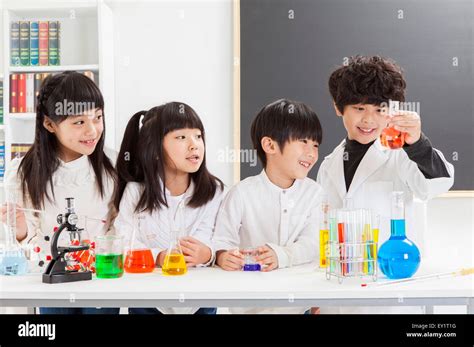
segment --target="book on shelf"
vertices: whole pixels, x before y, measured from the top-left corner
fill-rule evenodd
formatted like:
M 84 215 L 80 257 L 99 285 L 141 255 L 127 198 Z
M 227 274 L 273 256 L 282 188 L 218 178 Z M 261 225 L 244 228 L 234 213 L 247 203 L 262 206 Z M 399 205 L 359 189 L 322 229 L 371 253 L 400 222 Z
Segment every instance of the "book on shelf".
M 17 93 L 18 97 L 18 113 L 26 113 L 26 74 L 19 74 L 18 77 L 18 89 Z
M 3 100 L 4 89 L 3 88 L 3 79 L 0 79 L 0 124 L 3 124 L 4 120 L 3 119 L 4 115 Z
M 3 181 L 5 170 L 5 144 L 3 140 L 0 140 L 0 181 Z
M 46 21 L 40 21 L 39 24 L 39 65 L 44 66 L 48 65 L 48 22 Z
M 30 143 L 12 143 L 11 146 L 11 160 L 15 159 L 16 158 L 22 158 L 28 151 L 31 148 L 32 144 Z
M 56 66 L 60 65 L 60 21 L 15 21 L 10 23 L 10 62 L 11 66 L 47 66 L 49 65 Z
M 50 21 L 49 24 L 49 65 L 51 65 L 55 66 L 59 65 L 59 21 Z
M 29 29 L 30 25 L 28 21 L 21 21 L 19 22 L 20 32 L 20 37 L 19 41 L 20 49 L 20 65 L 23 66 L 29 66 L 30 62 L 29 55 L 29 38 L 30 34 Z
M 18 94 L 17 96 L 18 88 L 18 74 L 11 74 L 10 77 L 10 113 L 17 113 L 18 111 Z
M 30 24 L 30 65 L 33 66 L 38 66 L 39 64 L 39 22 L 37 21 L 31 21 Z
M 35 113 L 37 105 L 37 97 L 42 83 L 47 76 L 51 75 L 51 73 L 14 73 L 10 75 L 10 113 Z M 95 73 L 91 71 L 83 71 L 82 73 L 94 81 L 96 81 L 97 77 Z
M 19 22 L 11 22 L 10 29 L 10 62 L 11 66 L 19 66 L 20 64 L 19 42 Z

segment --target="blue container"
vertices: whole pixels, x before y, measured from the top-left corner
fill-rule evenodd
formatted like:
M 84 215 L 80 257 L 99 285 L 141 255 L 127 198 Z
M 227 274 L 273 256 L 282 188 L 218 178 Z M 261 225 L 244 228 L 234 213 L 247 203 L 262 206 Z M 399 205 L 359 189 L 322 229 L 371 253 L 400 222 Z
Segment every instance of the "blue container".
M 28 263 L 27 259 L 23 253 L 23 251 L 19 249 L 14 249 L 12 250 L 7 250 L 2 252 L 0 256 L 0 275 L 22 275 L 27 273 L 28 267 Z
M 420 264 L 420 252 L 417 246 L 410 240 L 406 237 L 405 230 L 405 219 L 391 219 L 391 234 L 390 239 L 383 243 L 378 252 L 378 263 L 380 269 L 384 275 L 391 279 L 399 279 L 408 278 L 414 275 L 418 269 Z

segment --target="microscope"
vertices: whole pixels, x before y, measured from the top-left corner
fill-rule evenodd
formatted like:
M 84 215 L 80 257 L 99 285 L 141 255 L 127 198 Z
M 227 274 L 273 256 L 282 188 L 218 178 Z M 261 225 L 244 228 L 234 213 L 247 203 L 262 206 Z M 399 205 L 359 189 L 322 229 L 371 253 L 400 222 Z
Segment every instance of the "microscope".
M 67 261 L 64 256 L 68 253 L 75 252 L 89 249 L 90 245 L 84 245 L 61 247 L 58 246 L 58 241 L 61 234 L 65 229 L 69 232 L 71 241 L 75 239 L 80 240 L 80 233 L 83 229 L 77 228 L 78 216 L 75 211 L 74 202 L 74 198 L 66 198 L 66 213 L 57 215 L 58 228 L 53 235 L 51 242 L 51 252 L 52 258 L 45 271 L 43 274 L 43 283 L 47 283 L 51 284 L 58 283 L 72 282 L 92 279 L 92 271 L 86 271 L 80 272 L 76 270 L 67 270 Z

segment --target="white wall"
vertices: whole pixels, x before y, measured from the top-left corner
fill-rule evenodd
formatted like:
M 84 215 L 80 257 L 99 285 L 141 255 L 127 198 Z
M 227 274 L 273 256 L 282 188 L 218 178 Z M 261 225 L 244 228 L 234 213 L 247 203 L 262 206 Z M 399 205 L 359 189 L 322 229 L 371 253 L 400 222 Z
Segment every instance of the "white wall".
M 120 2 L 111 4 L 114 14 L 115 37 L 116 129 L 116 148 L 119 149 L 127 122 L 135 112 L 153 107 L 169 101 L 182 101 L 193 107 L 202 119 L 206 130 L 207 152 L 207 161 L 210 171 L 228 184 L 232 183 L 232 163 L 218 162 L 218 149 L 232 148 L 232 2 L 226 1 L 170 1 L 146 2 Z
M 460 264 L 465 267 L 474 266 L 474 198 L 435 198 L 428 202 L 427 214 L 428 222 L 428 227 L 425 236 L 425 240 L 428 246 L 428 258 L 442 256 L 442 261 L 448 264 Z

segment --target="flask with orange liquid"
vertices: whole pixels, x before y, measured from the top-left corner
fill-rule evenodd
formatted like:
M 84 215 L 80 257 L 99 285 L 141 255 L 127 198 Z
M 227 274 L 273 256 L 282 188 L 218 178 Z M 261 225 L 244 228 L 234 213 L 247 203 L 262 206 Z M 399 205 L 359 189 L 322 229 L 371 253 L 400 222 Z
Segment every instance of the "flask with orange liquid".
M 393 127 L 387 127 L 383 129 L 380 138 L 381 145 L 390 149 L 397 149 L 402 148 L 405 143 L 405 133 L 398 130 Z M 400 105 L 398 101 L 389 100 L 388 111 L 388 116 L 392 117 L 400 113 Z
M 171 230 L 170 239 L 170 246 L 169 246 L 163 263 L 162 270 L 162 274 L 169 276 L 183 275 L 187 272 L 187 268 L 182 250 L 180 245 L 179 240 L 180 235 L 184 228 L 184 201 L 181 201 L 178 206 L 173 220 L 170 221 Z
M 152 272 L 155 267 L 155 261 L 152 253 L 150 249 L 145 247 L 142 243 L 137 240 L 137 235 L 141 235 L 141 220 L 144 218 L 141 216 L 134 216 L 134 223 L 131 241 L 129 250 L 127 251 L 125 260 L 124 264 L 124 268 L 127 273 L 145 273 Z

